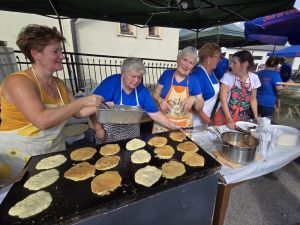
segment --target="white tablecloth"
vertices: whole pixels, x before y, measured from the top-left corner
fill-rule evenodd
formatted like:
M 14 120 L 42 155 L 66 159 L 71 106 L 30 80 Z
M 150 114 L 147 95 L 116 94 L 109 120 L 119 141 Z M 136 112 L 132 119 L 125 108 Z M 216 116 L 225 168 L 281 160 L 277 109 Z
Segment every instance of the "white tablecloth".
M 245 165 L 239 168 L 233 168 L 223 165 L 222 165 L 220 173 L 224 178 L 227 184 L 234 183 L 250 179 L 264 175 L 279 169 L 288 164 L 292 161 L 300 156 L 300 138 L 297 145 L 292 147 L 281 147 L 277 145 L 272 141 L 269 146 L 270 151 L 263 158 L 252 163 L 248 165 Z M 198 144 L 206 151 L 213 156 L 213 151 L 217 150 L 221 150 L 222 147 L 221 142 L 213 133 L 208 131 L 196 133 L 192 133 L 192 139 Z M 230 130 L 225 126 L 218 127 L 222 131 Z

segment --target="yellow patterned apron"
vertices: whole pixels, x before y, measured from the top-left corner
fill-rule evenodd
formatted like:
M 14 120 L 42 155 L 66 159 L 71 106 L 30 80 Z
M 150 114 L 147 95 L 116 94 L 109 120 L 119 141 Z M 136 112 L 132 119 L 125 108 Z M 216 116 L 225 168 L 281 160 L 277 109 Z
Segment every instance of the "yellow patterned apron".
M 43 154 L 57 151 L 61 150 L 65 150 L 65 144 L 62 132 L 62 130 L 66 123 L 66 121 L 56 126 L 48 129 L 41 130 L 32 124 L 26 126 L 15 130 L 7 131 L 0 131 L 0 154 L 1 158 L 0 171 L 2 173 L 0 177 L 4 177 L 15 174 L 24 166 L 31 156 Z M 57 104 L 45 104 L 46 108 L 56 108 L 64 105 L 60 90 L 59 89 L 57 83 L 56 85 L 60 98 L 60 102 Z M 33 69 L 34 75 L 39 87 L 42 100 L 43 103 L 44 101 L 42 94 L 41 87 Z M 5 175 L 4 172 L 9 173 Z
M 189 93 L 188 84 L 189 79 L 187 77 L 187 85 L 185 86 L 178 86 L 173 84 L 174 76 L 175 75 L 173 75 L 170 89 L 165 99 L 168 103 L 171 108 L 171 110 L 167 113 L 162 112 L 173 122 L 182 127 L 188 127 L 192 126 L 192 121 L 193 117 L 191 111 L 187 112 L 183 112 L 183 102 L 189 97 Z M 158 123 L 154 122 L 152 133 L 157 133 L 167 131 L 169 130 L 165 127 L 164 127 Z

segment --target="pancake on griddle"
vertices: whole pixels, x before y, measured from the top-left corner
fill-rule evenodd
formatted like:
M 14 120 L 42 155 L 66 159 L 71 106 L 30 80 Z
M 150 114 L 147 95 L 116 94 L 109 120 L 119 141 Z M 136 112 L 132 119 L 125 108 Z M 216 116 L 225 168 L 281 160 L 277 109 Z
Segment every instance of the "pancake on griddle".
M 162 165 L 162 176 L 168 179 L 173 179 L 184 174 L 186 172 L 184 164 L 176 161 L 169 161 L 171 162 L 167 162 Z
M 167 144 L 167 138 L 158 136 L 156 136 L 152 138 L 148 141 L 148 144 L 155 147 L 159 147 L 163 146 Z
M 127 141 L 126 148 L 128 150 L 133 151 L 141 148 L 145 146 L 146 144 L 145 142 L 139 139 L 135 138 L 133 139 L 128 142 Z
M 67 158 L 63 155 L 62 154 L 58 154 L 58 155 L 51 156 L 43 159 L 37 163 L 36 168 L 36 169 L 40 170 L 47 169 L 51 169 L 59 166 L 66 162 Z
M 13 207 L 9 209 L 8 214 L 12 216 L 17 216 L 22 219 L 35 215 L 43 211 L 48 208 L 51 204 L 52 200 L 52 197 L 49 192 L 43 191 L 42 190 L 28 196 L 24 199 L 23 200 L 16 203 Z
M 158 147 L 154 149 L 154 153 L 157 155 L 155 157 L 162 159 L 168 159 L 172 158 L 175 152 L 174 148 L 169 145 L 165 145 L 165 146 Z
M 181 142 L 186 139 L 186 135 L 182 132 L 179 131 L 175 132 L 171 132 L 170 134 L 170 138 L 175 141 L 180 142 Z
M 92 192 L 96 194 L 101 196 L 110 194 L 110 192 L 113 192 L 117 187 L 121 186 L 122 178 L 118 172 L 116 171 L 108 171 L 101 174 L 99 175 L 94 178 L 91 183 L 91 188 Z
M 140 150 L 138 150 L 134 152 L 131 156 L 131 162 L 137 164 L 147 163 L 151 160 L 151 156 L 146 150 L 142 149 Z
M 39 190 L 43 188 L 47 187 L 56 182 L 59 178 L 59 171 L 56 169 L 49 169 L 51 170 L 46 170 L 39 173 L 31 177 L 25 182 L 24 187 L 30 190 Z
M 140 169 L 135 173 L 135 177 L 134 178 L 136 183 L 140 184 L 144 186 L 149 187 L 151 186 L 159 180 L 163 172 L 156 167 L 147 165 L 146 167 Z
M 95 167 L 97 170 L 107 170 L 115 167 L 119 164 L 120 158 L 119 156 L 114 155 L 112 156 L 104 156 L 102 157 L 96 162 Z
M 64 173 L 64 177 L 71 180 L 76 181 L 84 180 L 94 176 L 96 170 L 94 165 L 89 164 L 91 163 L 86 162 L 83 162 L 79 163 L 69 169 Z
M 104 156 L 114 155 L 115 154 L 119 152 L 120 151 L 120 147 L 119 144 L 107 144 L 103 146 L 100 149 L 100 154 Z
M 72 160 L 77 161 L 82 161 L 87 160 L 93 157 L 93 156 L 96 152 L 96 149 L 91 147 L 82 147 L 84 148 L 80 148 L 71 152 L 70 156 Z
M 182 157 L 182 161 L 186 163 L 188 165 L 194 167 L 201 167 L 199 166 L 203 167 L 205 162 L 204 157 L 197 153 L 193 152 L 189 152 L 185 153 Z
M 197 145 L 190 141 L 186 141 L 177 145 L 177 150 L 183 152 L 197 152 L 199 149 Z

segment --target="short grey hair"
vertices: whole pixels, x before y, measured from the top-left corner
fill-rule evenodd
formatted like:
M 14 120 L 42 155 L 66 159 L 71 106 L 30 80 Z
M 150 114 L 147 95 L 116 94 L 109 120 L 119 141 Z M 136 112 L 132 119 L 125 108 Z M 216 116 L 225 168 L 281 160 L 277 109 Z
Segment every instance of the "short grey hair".
M 121 73 L 124 73 L 130 71 L 134 71 L 140 73 L 142 76 L 146 74 L 146 69 L 144 64 L 142 60 L 143 59 L 135 58 L 128 58 L 124 60 L 121 67 Z
M 197 49 L 191 46 L 187 46 L 189 47 L 186 47 L 180 51 L 177 57 L 177 60 L 181 60 L 184 56 L 189 56 L 193 58 L 194 60 L 194 64 L 198 63 L 197 62 L 198 57 L 197 53 Z

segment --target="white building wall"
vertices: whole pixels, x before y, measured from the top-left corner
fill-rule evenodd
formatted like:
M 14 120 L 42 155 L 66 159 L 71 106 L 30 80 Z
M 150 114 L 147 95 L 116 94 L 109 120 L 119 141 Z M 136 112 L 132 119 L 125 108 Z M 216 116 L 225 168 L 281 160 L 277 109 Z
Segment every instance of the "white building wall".
M 157 39 L 147 38 L 148 28 L 133 27 L 136 29 L 136 34 L 132 36 L 128 36 L 120 35 L 119 28 L 119 23 L 99 21 L 82 19 L 79 19 L 76 23 L 77 37 L 80 48 L 80 52 L 85 53 L 89 53 L 105 55 L 114 55 L 128 57 L 137 57 L 159 59 L 176 60 L 178 52 L 179 29 L 169 28 L 160 28 L 161 38 Z

